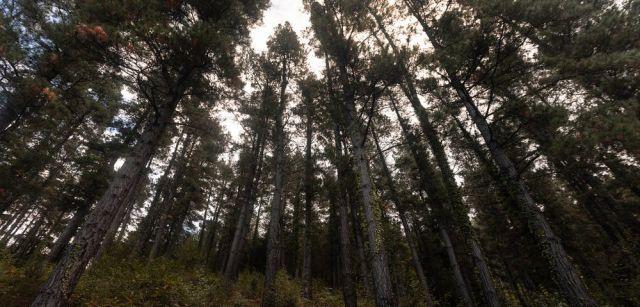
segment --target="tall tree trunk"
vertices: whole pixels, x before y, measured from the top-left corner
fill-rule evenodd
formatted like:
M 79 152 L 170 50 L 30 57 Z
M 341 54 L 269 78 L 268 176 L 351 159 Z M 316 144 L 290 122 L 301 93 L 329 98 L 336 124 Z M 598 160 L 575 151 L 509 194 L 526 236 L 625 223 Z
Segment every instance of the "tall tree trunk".
M 218 193 L 216 204 L 216 207 L 214 211 L 213 218 L 211 222 L 211 226 L 209 232 L 207 242 L 205 246 L 205 259 L 206 263 L 210 268 L 213 264 L 213 258 L 214 253 L 212 252 L 216 245 L 216 239 L 219 225 L 218 221 L 222 206 L 222 202 L 224 199 L 224 193 L 222 187 Z
M 112 245 L 118 230 L 125 218 L 125 215 L 131 214 L 131 212 L 136 202 L 135 200 L 137 196 L 146 171 L 140 173 L 137 177 L 132 187 L 123 201 L 124 205 L 120 206 L 120 207 L 116 213 L 114 218 L 106 233 L 97 253 L 94 259 L 100 259 L 104 252 L 110 249 Z M 151 160 L 150 158 L 146 168 L 147 172 L 148 171 Z
M 249 172 L 245 180 L 244 186 L 239 198 L 241 208 L 236 222 L 236 226 L 224 270 L 224 277 L 226 281 L 233 281 L 237 276 L 240 265 L 241 258 L 247 238 L 251 223 L 251 218 L 253 214 L 256 191 L 261 176 L 265 145 L 266 145 L 266 127 L 263 122 L 263 126 L 258 128 L 258 134 L 253 150 L 249 168 Z
M 205 212 L 204 212 L 202 220 L 200 229 L 200 233 L 198 237 L 198 250 L 201 250 L 204 243 L 204 241 L 206 230 L 207 216 L 209 212 L 210 202 L 212 190 L 211 192 L 211 189 L 208 193 L 205 203 Z
M 457 288 L 460 294 L 462 302 L 465 306 L 473 306 L 473 303 L 465 282 L 459 267 L 458 262 L 456 258 L 455 252 L 450 239 L 447 231 L 443 227 L 439 227 L 439 232 L 441 240 L 443 243 L 447 253 L 454 275 L 454 279 L 456 283 Z
M 158 215 L 158 221 L 155 228 L 156 231 L 152 246 L 148 256 L 148 262 L 161 255 L 163 247 L 167 241 L 167 225 L 169 221 L 169 216 L 174 205 L 174 199 L 176 198 L 180 184 L 185 175 L 189 161 L 190 155 L 196 142 L 193 134 L 187 132 L 187 135 L 180 152 L 178 160 L 178 164 L 170 185 L 167 190 L 167 194 L 163 196 L 162 202 L 160 203 Z
M 423 288 L 425 298 L 427 305 L 432 306 L 434 305 L 433 297 L 429 288 L 422 264 L 419 257 L 412 230 L 407 220 L 405 208 L 399 197 L 390 171 L 386 163 L 385 157 L 380 145 L 375 126 L 371 123 L 371 131 L 375 144 L 380 165 L 382 168 L 389 190 L 391 199 L 395 205 L 404 230 L 406 239 L 409 246 L 416 274 Z
M 391 103 L 399 122 L 401 129 L 410 148 L 413 157 L 418 167 L 420 187 L 428 194 L 429 201 L 434 212 L 433 216 L 434 224 L 438 225 L 441 229 L 440 233 L 440 238 L 446 249 L 451 245 L 451 249 L 447 249 L 449 263 L 452 270 L 459 294 L 463 304 L 470 307 L 473 303 L 459 266 L 456 255 L 446 229 L 454 222 L 451 216 L 445 212 L 446 194 L 443 190 L 442 185 L 438 180 L 434 167 L 428 159 L 426 154 L 419 142 L 410 130 L 406 121 L 401 115 L 394 99 L 391 96 Z M 443 234 L 447 234 L 446 238 Z
M 415 87 L 414 79 L 408 69 L 404 60 L 400 55 L 401 54 L 393 39 L 386 29 L 383 20 L 373 9 L 369 8 L 369 12 L 374 18 L 384 36 L 391 47 L 398 60 L 400 68 L 404 81 L 401 85 L 402 89 L 410 103 L 419 121 L 422 132 L 426 137 L 439 168 L 443 178 L 444 187 L 448 195 L 449 204 L 447 205 L 449 213 L 454 221 L 462 237 L 470 247 L 474 254 L 474 262 L 480 273 L 480 280 L 485 298 L 489 306 L 494 307 L 499 307 L 500 303 L 493 282 L 490 271 L 480 249 L 474 250 L 474 246 L 478 247 L 474 237 L 473 231 L 467 214 L 468 210 L 463 203 L 461 195 L 441 141 L 435 128 L 431 122 L 427 111 L 421 103 Z
M 373 207 L 372 190 L 373 186 L 371 182 L 368 160 L 365 158 L 363 145 L 365 141 L 356 117 L 355 94 L 348 79 L 348 74 L 345 66 L 339 66 L 339 73 L 343 89 L 343 101 L 346 114 L 347 129 L 349 133 L 352 147 L 354 161 L 359 171 L 358 175 L 359 189 L 362 195 L 362 201 L 364 212 L 370 257 L 371 266 L 376 294 L 376 304 L 378 307 L 387 306 L 397 306 L 392 289 L 386 254 L 379 231 L 378 221 Z
M 455 72 L 449 67 L 444 67 L 451 85 L 466 109 L 468 114 L 479 131 L 494 160 L 499 167 L 502 174 L 512 188 L 514 194 L 527 218 L 530 229 L 535 235 L 549 262 L 552 271 L 556 276 L 556 281 L 563 291 L 568 302 L 572 306 L 596 306 L 595 302 L 589 293 L 586 286 L 581 279 L 577 270 L 571 262 L 564 248 L 533 200 L 524 181 L 519 175 L 513 163 L 502 146 L 494 137 L 486 119 L 477 108 L 476 104 L 464 85 L 458 78 Z M 419 12 L 418 2 L 413 0 L 404 0 L 410 11 L 420 23 L 429 40 L 437 51 L 444 49 L 434 37 L 433 31 Z
M 334 137 L 336 157 L 334 162 L 336 166 L 338 176 L 337 180 L 339 212 L 339 229 L 340 251 L 340 258 L 342 277 L 342 287 L 345 306 L 350 307 L 357 307 L 357 297 L 352 270 L 350 235 L 349 220 L 349 206 L 347 202 L 347 194 L 346 169 L 348 166 L 342 153 L 342 137 L 336 122 L 334 125 Z M 368 288 L 368 279 L 365 279 L 366 285 Z
M 313 227 L 313 218 L 314 214 L 312 202 L 314 198 L 313 175 L 312 145 L 313 137 L 313 113 L 312 106 L 313 100 L 310 98 L 308 99 L 312 101 L 306 101 L 306 135 L 305 158 L 304 174 L 305 212 L 304 210 L 305 218 L 303 240 L 303 262 L 302 269 L 303 291 L 303 296 L 308 299 L 312 298 L 311 287 L 312 278 L 311 273 L 311 257 L 312 252 L 311 239 L 311 235 Z
M 576 269 L 571 262 L 564 248 L 533 200 L 524 181 L 520 178 L 515 166 L 499 143 L 494 138 L 486 120 L 477 109 L 471 97 L 457 78 L 450 76 L 451 81 L 471 118 L 481 134 L 487 145 L 494 160 L 501 170 L 502 175 L 506 177 L 507 182 L 513 187 L 512 191 L 520 204 L 528 220 L 530 229 L 535 235 L 543 249 L 551 266 L 552 271 L 556 274 L 556 280 L 564 292 L 568 301 L 571 306 L 596 306 L 595 302 L 591 297 L 586 287 L 582 281 Z
M 177 105 L 186 90 L 181 85 L 176 88 L 172 88 L 170 98 L 162 104 L 158 104 L 155 118 L 147 125 L 139 143 L 134 148 L 110 183 L 108 188 L 89 216 L 73 244 L 69 247 L 52 272 L 48 280 L 40 290 L 32 305 L 34 307 L 39 306 L 54 307 L 63 306 L 75 288 L 81 275 L 89 262 L 97 253 L 107 231 L 120 207 L 124 205 L 124 201 L 137 179 L 145 169 L 148 162 L 153 154 L 172 119 Z
M 282 62 L 282 74 L 280 92 L 280 101 L 276 111 L 274 143 L 275 170 L 274 183 L 274 191 L 271 203 L 271 209 L 269 231 L 269 235 L 267 245 L 267 257 L 265 273 L 265 283 L 263 301 L 262 305 L 266 307 L 274 306 L 275 302 L 275 294 L 274 283 L 280 260 L 281 230 L 281 217 L 283 209 L 283 203 L 282 196 L 284 169 L 285 139 L 283 117 L 286 106 L 286 89 L 288 82 L 288 64 L 285 58 Z
M 168 164 L 167 165 L 162 176 L 159 180 L 155 188 L 155 193 L 148 210 L 147 214 L 143 219 L 137 231 L 138 235 L 135 245 L 132 251 L 132 256 L 141 256 L 146 245 L 153 234 L 153 227 L 155 222 L 160 218 L 161 208 L 161 198 L 167 198 L 170 180 L 169 176 L 178 156 L 178 148 L 186 133 L 183 128 L 174 146 L 172 154 Z
M 76 211 L 74 215 L 69 222 L 54 244 L 54 245 L 48 255 L 48 260 L 52 262 L 57 262 L 60 258 L 64 250 L 68 245 L 71 239 L 76 233 L 76 232 L 90 210 L 91 205 L 87 204 L 80 206 Z

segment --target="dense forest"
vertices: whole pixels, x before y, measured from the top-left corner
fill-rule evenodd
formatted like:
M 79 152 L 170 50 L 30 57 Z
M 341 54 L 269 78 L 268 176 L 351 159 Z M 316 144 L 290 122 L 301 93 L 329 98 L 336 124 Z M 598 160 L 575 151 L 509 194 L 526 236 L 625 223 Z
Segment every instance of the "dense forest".
M 443 306 L 640 306 L 640 0 L 302 0 L 307 28 L 298 32 L 285 20 L 271 31 L 264 50 L 253 48 L 251 34 L 272 4 L 267 0 L 0 0 L 0 306 Z

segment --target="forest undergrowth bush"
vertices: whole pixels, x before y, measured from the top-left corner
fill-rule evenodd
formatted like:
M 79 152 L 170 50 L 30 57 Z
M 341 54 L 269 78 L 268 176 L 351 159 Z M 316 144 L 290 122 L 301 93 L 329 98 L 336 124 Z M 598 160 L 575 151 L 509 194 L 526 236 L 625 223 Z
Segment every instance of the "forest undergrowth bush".
M 108 254 L 103 255 L 97 262 L 91 264 L 87 274 L 83 276 L 69 306 L 241 306 L 260 306 L 263 290 L 263 275 L 256 272 L 242 271 L 233 285 L 226 287 L 220 274 L 214 273 L 196 262 L 199 255 L 186 244 L 179 249 L 174 257 L 161 257 L 151 260 L 124 256 L 126 250 L 120 247 Z M 0 256 L 0 300 L 2 306 L 12 307 L 29 306 L 51 269 L 51 265 L 45 263 L 42 255 L 35 256 L 23 264 L 16 264 L 6 251 L 1 251 Z M 302 298 L 301 282 L 288 276 L 285 271 L 280 271 L 276 278 L 277 301 L 278 306 L 319 306 L 325 307 L 343 306 L 341 292 L 337 289 L 333 289 L 314 283 L 312 301 Z

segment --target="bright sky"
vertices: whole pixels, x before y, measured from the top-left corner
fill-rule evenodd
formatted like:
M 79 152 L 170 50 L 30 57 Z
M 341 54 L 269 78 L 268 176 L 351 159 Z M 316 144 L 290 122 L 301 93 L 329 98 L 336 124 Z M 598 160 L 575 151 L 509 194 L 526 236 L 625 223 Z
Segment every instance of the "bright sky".
M 307 44 L 309 40 L 304 32 L 310 25 L 309 16 L 304 10 L 302 0 L 271 0 L 271 5 L 268 10 L 264 12 L 263 18 L 263 22 L 253 28 L 251 32 L 252 46 L 257 52 L 266 51 L 266 43 L 269 37 L 274 31 L 278 24 L 283 24 L 288 21 L 297 33 L 302 43 Z M 323 61 L 314 56 L 313 51 L 308 48 L 308 63 L 310 70 L 318 74 L 324 65 Z
M 271 5 L 268 10 L 264 12 L 262 22 L 255 26 L 250 32 L 252 48 L 259 52 L 266 51 L 268 39 L 274 31 L 278 24 L 283 24 L 288 21 L 296 32 L 302 44 L 307 46 L 307 64 L 310 70 L 319 76 L 325 62 L 315 56 L 313 50 L 308 47 L 309 38 L 306 31 L 310 26 L 309 15 L 304 10 L 302 0 L 271 0 Z M 239 140 L 243 129 L 234 114 L 225 110 L 221 110 L 218 115 L 224 128 L 231 135 L 234 140 Z

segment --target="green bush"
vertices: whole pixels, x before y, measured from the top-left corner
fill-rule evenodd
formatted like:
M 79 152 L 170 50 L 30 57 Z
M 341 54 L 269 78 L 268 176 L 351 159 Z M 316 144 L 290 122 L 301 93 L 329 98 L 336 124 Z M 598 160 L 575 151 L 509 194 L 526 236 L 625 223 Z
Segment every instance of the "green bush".
M 186 267 L 164 258 L 159 258 L 149 263 L 137 259 L 121 261 L 107 256 L 91 266 L 90 270 L 81 279 L 74 296 L 75 303 L 79 305 L 140 306 L 223 306 L 225 294 L 220 278 L 214 274 L 207 273 L 204 269 L 196 267 Z
M 15 265 L 13 260 L 7 251 L 2 250 L 0 253 L 0 300 L 3 306 L 11 307 L 16 306 L 28 306 L 31 302 L 37 293 L 39 288 L 46 280 L 47 275 L 51 268 L 41 257 L 33 257 L 23 264 L 19 266 Z

